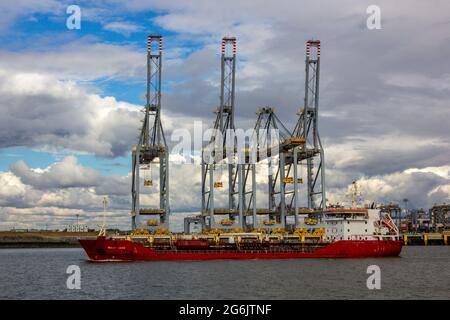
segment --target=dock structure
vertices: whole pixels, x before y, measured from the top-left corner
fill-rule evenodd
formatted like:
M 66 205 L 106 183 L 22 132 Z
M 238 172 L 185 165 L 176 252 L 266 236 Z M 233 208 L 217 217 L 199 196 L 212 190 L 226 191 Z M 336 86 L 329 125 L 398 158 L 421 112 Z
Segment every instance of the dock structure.
M 430 216 L 432 223 L 432 227 L 435 232 L 437 232 L 441 230 L 447 230 L 447 228 L 450 228 L 450 204 L 442 203 L 444 204 L 435 204 L 430 210 Z
M 450 229 L 445 231 L 439 232 L 423 233 L 403 234 L 402 237 L 405 246 L 410 245 L 426 245 L 424 246 L 433 245 L 449 245 Z
M 407 211 L 405 216 L 403 217 L 403 221 L 406 222 L 406 229 L 414 230 L 417 232 L 421 232 L 429 230 L 431 224 L 430 221 L 429 213 L 425 210 L 422 208 L 418 208 L 420 209 L 412 209 Z
M 161 121 L 161 87 L 162 65 L 163 39 L 161 35 L 148 35 L 147 50 L 147 68 L 146 101 L 145 108 L 142 110 L 144 114 L 138 142 L 132 149 L 132 206 L 131 213 L 133 230 L 137 229 L 139 221 L 139 227 L 146 226 L 148 230 L 164 229 L 168 229 L 168 216 L 170 212 L 169 199 L 169 153 Z M 142 193 L 141 187 L 149 189 L 154 188 L 159 189 L 159 202 L 151 204 L 141 202 L 141 197 Z M 155 175 L 159 176 L 159 182 L 155 183 L 152 172 L 156 171 Z
M 300 220 L 300 215 L 306 216 L 317 210 L 326 210 L 324 150 L 320 138 L 318 127 L 320 56 L 320 40 L 310 40 L 306 43 L 304 99 L 302 109 L 297 113 L 298 119 L 293 130 L 288 130 L 275 113 L 274 108 L 268 106 L 258 109 L 253 135 L 243 147 L 236 143 L 234 122 L 235 102 L 236 37 L 223 37 L 221 49 L 221 71 L 220 104 L 217 110 L 212 135 L 207 147 L 202 149 L 202 205 L 201 216 L 207 229 L 256 229 L 260 228 L 277 229 L 295 229 Z M 257 208 L 257 185 L 256 172 L 259 165 L 268 165 L 267 182 L 268 199 L 266 208 Z M 214 199 L 226 190 L 229 204 L 225 207 L 219 207 Z M 224 168 L 227 174 L 227 187 L 222 180 Z M 288 225 L 287 216 L 294 216 L 294 224 Z M 263 220 L 258 218 L 265 214 L 269 219 Z M 226 217 L 216 221 L 218 215 Z M 304 192 L 299 188 L 304 184 Z
M 391 215 L 400 231 L 400 236 L 404 243 L 404 245 L 448 245 L 449 243 L 448 239 L 450 235 L 450 205 L 445 203 L 441 204 L 435 204 L 428 211 L 422 208 L 418 209 L 404 210 L 403 213 L 398 203 L 379 204 L 380 211 Z
M 399 204 L 391 202 L 391 203 L 378 205 L 378 207 L 382 213 L 388 213 L 394 221 L 400 232 L 400 237 L 403 241 L 404 245 L 449 245 L 450 227 L 450 205 L 445 203 L 441 204 L 435 204 L 428 210 L 422 209 L 424 208 L 407 210 L 406 208 L 402 210 Z
M 384 204 L 380 206 L 380 211 L 383 213 L 388 213 L 396 223 L 398 229 L 400 230 L 402 221 L 401 214 L 402 210 L 400 206 L 396 203 L 387 203 L 389 204 Z

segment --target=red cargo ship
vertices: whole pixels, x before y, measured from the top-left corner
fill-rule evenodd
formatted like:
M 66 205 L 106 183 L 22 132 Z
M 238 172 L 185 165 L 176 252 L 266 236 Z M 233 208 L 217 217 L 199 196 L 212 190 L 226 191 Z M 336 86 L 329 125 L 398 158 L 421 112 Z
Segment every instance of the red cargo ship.
M 379 210 L 371 209 L 335 209 L 321 212 L 320 221 L 312 228 L 297 228 L 293 233 L 263 233 L 257 232 L 189 235 L 151 235 L 106 237 L 103 233 L 95 239 L 79 239 L 91 261 L 146 261 L 169 260 L 203 260 L 226 259 L 285 259 L 308 258 L 357 258 L 368 257 L 397 256 L 401 252 L 402 242 L 398 240 L 398 230 L 392 220 L 387 213 L 381 220 Z

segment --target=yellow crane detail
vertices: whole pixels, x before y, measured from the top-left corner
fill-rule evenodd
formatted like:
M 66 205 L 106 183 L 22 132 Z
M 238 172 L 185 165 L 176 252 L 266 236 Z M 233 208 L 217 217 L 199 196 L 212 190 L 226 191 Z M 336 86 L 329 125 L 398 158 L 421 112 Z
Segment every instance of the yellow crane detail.
M 147 220 L 146 222 L 148 226 L 155 226 L 159 225 L 159 221 L 155 219 L 149 219 L 151 220 Z
M 283 180 L 284 183 L 287 184 L 293 184 L 294 182 L 294 177 L 285 177 Z M 302 178 L 298 178 L 297 181 L 298 183 L 302 184 L 303 182 Z

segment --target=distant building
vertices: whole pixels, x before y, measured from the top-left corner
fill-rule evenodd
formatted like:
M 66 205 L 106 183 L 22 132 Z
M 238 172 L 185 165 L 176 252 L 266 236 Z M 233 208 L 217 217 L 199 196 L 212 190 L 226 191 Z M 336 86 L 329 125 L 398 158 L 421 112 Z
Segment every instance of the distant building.
M 28 232 L 28 229 L 18 229 L 14 228 L 14 229 L 9 230 L 12 232 Z
M 69 232 L 88 232 L 88 226 L 86 225 L 77 224 L 73 224 L 71 225 L 67 225 L 66 227 L 66 231 Z

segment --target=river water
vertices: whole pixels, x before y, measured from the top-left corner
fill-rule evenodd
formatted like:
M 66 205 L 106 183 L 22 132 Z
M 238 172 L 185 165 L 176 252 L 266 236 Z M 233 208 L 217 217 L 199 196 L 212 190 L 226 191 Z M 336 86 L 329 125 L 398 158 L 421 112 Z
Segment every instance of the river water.
M 310 259 L 288 260 L 208 261 L 95 263 L 87 261 L 87 257 L 82 249 L 0 249 L 0 299 L 432 299 L 450 299 L 450 246 L 430 246 L 428 247 L 404 247 L 400 257 L 355 259 Z M 381 271 L 381 290 L 368 290 L 366 283 L 368 277 L 367 270 L 368 265 L 378 265 Z M 81 273 L 81 289 L 68 289 L 66 283 L 68 275 L 66 271 L 69 265 L 79 265 Z

